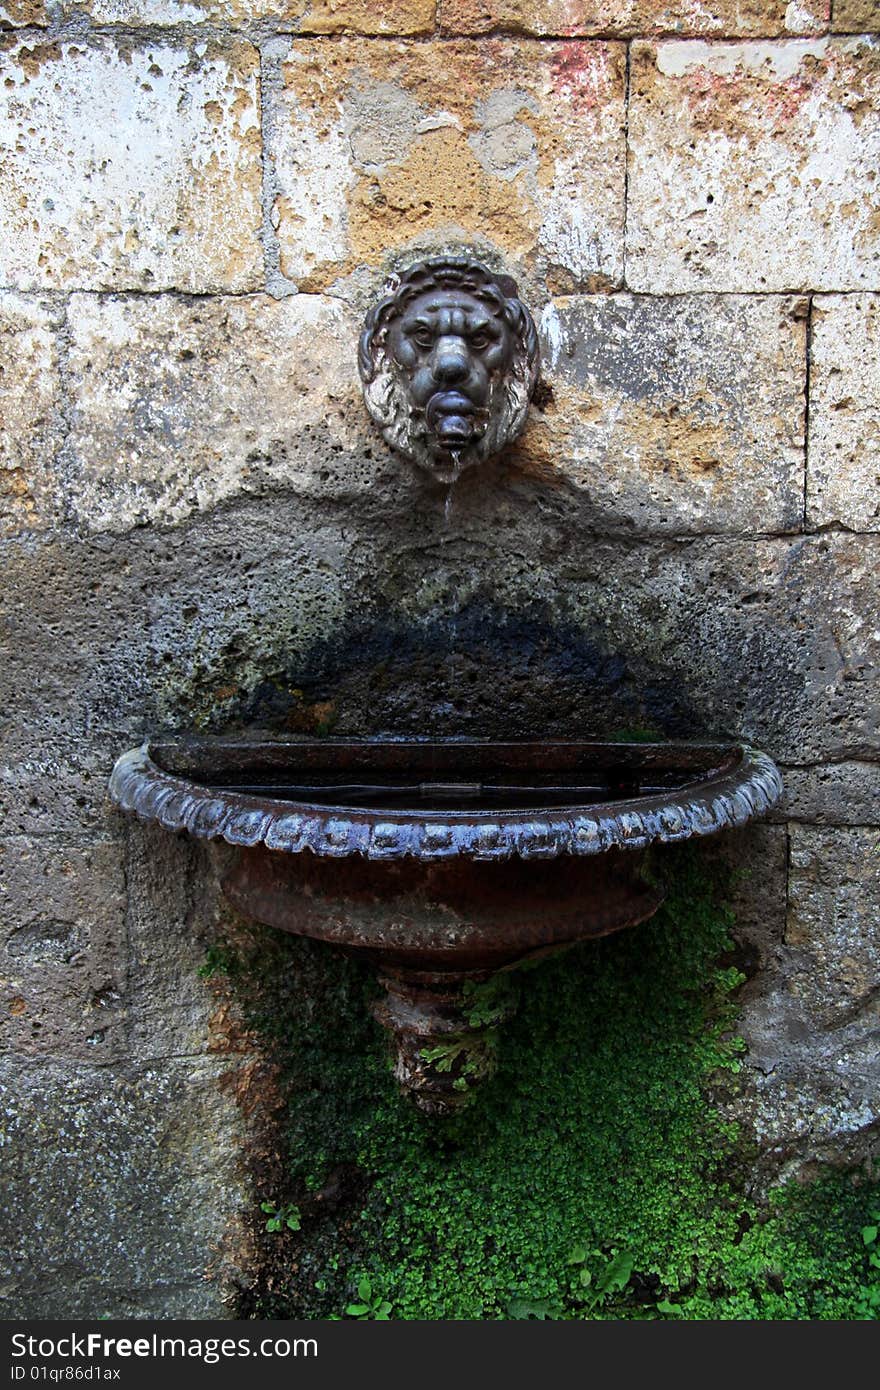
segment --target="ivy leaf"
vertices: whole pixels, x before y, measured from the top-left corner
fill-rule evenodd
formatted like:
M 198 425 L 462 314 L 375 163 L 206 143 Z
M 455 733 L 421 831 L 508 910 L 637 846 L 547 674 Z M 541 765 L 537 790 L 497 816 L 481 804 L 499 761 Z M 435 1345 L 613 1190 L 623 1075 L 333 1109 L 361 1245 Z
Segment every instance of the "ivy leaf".
M 622 1291 L 628 1283 L 634 1267 L 634 1256 L 629 1252 L 619 1252 L 609 1263 L 599 1276 L 597 1282 L 597 1290 L 603 1294 L 613 1293 Z
M 675 1316 L 681 1312 L 681 1305 L 674 1303 L 669 1300 L 661 1300 L 656 1305 L 658 1312 L 668 1316 Z

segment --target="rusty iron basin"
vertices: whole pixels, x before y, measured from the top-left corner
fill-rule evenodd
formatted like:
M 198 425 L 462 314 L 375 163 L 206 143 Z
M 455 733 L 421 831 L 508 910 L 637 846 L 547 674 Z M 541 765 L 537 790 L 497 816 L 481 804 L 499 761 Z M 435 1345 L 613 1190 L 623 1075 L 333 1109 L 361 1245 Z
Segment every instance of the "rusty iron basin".
M 769 757 L 741 745 L 684 743 L 339 741 L 233 742 L 220 738 L 148 743 L 121 756 L 111 775 L 110 794 L 122 809 L 201 839 L 223 839 L 240 850 L 223 886 L 227 896 L 242 912 L 278 929 L 323 940 L 373 961 L 386 991 L 374 1010 L 396 1044 L 395 1075 L 424 1111 L 445 1112 L 458 1107 L 492 1069 L 497 1025 L 515 1008 L 512 969 L 523 961 L 643 922 L 658 909 L 663 894 L 641 876 L 646 848 L 745 824 L 770 808 L 781 794 L 781 778 Z

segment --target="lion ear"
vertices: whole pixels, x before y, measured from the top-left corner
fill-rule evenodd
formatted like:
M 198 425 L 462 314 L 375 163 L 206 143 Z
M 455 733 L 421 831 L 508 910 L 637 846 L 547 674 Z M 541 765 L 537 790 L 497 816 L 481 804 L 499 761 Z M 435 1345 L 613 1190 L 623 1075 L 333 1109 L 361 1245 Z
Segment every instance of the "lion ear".
M 360 336 L 358 346 L 358 367 L 361 378 L 365 385 L 369 385 L 373 380 L 376 374 L 376 363 L 373 351 L 374 327 L 369 321 Z
M 495 277 L 495 281 L 504 296 L 509 299 L 518 299 L 518 287 L 515 281 L 512 277 L 505 275 L 499 275 Z

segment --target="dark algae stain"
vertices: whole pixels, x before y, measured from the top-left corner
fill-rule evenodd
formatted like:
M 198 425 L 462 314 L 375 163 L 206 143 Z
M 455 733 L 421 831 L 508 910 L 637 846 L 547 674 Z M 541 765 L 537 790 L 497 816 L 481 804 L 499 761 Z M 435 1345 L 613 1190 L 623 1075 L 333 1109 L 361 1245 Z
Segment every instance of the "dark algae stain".
M 762 1204 L 748 1196 L 749 1146 L 723 1112 L 723 1101 L 738 1087 L 742 1049 L 735 1032 L 735 992 L 743 977 L 730 962 L 732 920 L 686 848 L 662 856 L 668 899 L 654 921 L 520 971 L 520 1013 L 499 1034 L 499 1068 L 471 1107 L 446 1120 L 423 1117 L 396 1093 L 379 1028 L 367 1011 L 374 984 L 363 967 L 310 942 L 255 927 L 210 962 L 213 975 L 223 974 L 245 1018 L 275 1059 L 286 1104 L 279 1115 L 274 1163 L 255 1168 L 255 1228 L 261 1230 L 259 1269 L 238 1303 L 238 1316 L 262 1318 L 555 1319 L 863 1319 L 876 1317 L 880 1303 L 880 1190 L 863 1175 L 835 1174 L 805 1185 L 789 1184 Z M 296 1208 L 301 1229 L 265 1232 L 260 1202 Z

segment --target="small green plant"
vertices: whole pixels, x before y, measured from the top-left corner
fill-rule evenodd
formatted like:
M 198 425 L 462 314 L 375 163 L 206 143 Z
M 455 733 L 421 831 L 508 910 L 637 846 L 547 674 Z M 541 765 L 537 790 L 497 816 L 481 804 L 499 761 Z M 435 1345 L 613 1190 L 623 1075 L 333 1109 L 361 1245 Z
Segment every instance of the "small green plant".
M 443 1073 L 447 1073 L 451 1071 L 456 1061 L 466 1050 L 466 1043 L 457 1038 L 448 1042 L 431 1047 L 422 1049 L 419 1054 L 423 1060 L 433 1065 L 436 1071 Z
M 439 1073 L 456 1073 L 452 1083 L 453 1091 L 467 1092 L 473 1083 L 491 1074 L 494 1068 L 496 1038 L 492 1032 L 479 1035 L 460 1035 L 449 1038 L 446 1042 L 421 1050 L 420 1056 Z
M 198 969 L 199 976 L 205 979 L 209 979 L 218 974 L 227 975 L 233 973 L 233 960 L 227 947 L 221 944 L 211 944 L 206 950 L 204 963 Z
M 880 1271 L 880 1211 L 872 1211 L 871 1216 L 871 1223 L 861 1229 L 862 1241 L 868 1252 L 868 1264 L 871 1269 Z M 880 1279 L 874 1278 L 870 1284 L 863 1285 L 860 1291 L 859 1311 L 862 1318 L 874 1320 L 880 1317 Z
M 468 1024 L 472 1029 L 491 1028 L 502 1022 L 514 1011 L 518 998 L 519 982 L 509 974 L 499 974 L 486 981 L 477 983 L 470 981 L 465 982 L 463 993 Z
M 261 1211 L 267 1214 L 268 1218 L 265 1224 L 265 1229 L 270 1232 L 280 1232 L 285 1229 L 298 1232 L 301 1228 L 301 1219 L 299 1209 L 295 1204 L 289 1203 L 279 1207 L 272 1201 L 263 1201 L 260 1205 Z
M 508 1317 L 512 1320 L 558 1320 L 562 1315 L 561 1307 L 548 1299 L 538 1300 L 523 1298 L 512 1298 L 507 1305 Z
M 628 1251 L 613 1251 L 608 1255 L 596 1248 L 590 1249 L 580 1243 L 572 1251 L 566 1262 L 577 1269 L 577 1280 L 581 1300 L 590 1312 L 604 1305 L 612 1295 L 622 1292 L 629 1283 L 635 1263 L 634 1255 Z M 602 1261 L 595 1273 L 590 1266 L 589 1260 Z
M 357 1287 L 358 1302 L 348 1304 L 345 1309 L 346 1316 L 360 1320 L 389 1320 L 393 1305 L 378 1292 L 374 1293 L 369 1276 L 364 1275 L 358 1280 Z

